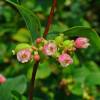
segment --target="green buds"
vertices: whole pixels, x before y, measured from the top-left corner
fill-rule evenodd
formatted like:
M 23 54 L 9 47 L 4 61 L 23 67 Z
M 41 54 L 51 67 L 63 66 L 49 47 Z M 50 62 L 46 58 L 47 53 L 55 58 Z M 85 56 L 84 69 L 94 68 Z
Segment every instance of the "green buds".
M 74 46 L 74 41 L 72 40 L 65 40 L 63 43 L 63 47 L 65 47 L 69 48 Z
M 55 43 L 58 45 L 62 43 L 64 39 L 64 36 L 65 35 L 61 34 L 55 38 Z

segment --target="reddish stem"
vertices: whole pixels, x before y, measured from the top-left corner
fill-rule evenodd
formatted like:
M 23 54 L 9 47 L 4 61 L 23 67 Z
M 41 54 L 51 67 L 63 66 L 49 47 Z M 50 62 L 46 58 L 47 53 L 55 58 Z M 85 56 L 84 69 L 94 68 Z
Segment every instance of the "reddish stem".
M 49 14 L 47 25 L 44 32 L 43 37 L 45 38 L 48 33 L 49 29 L 53 19 L 54 11 L 55 10 L 57 1 L 55 0 L 53 0 L 53 4 L 51 8 L 50 15 Z
M 33 69 L 31 81 L 29 93 L 29 100 L 33 100 L 34 92 L 34 86 L 36 73 L 39 65 L 39 61 L 35 62 Z M 54 12 L 56 5 L 56 0 L 53 0 L 53 4 L 51 8 L 50 15 L 49 14 L 47 25 L 44 32 L 43 37 L 45 38 L 48 33 L 49 29 L 53 19 Z
M 34 86 L 36 73 L 39 65 L 39 61 L 36 61 L 33 67 L 32 76 L 30 84 L 29 95 L 29 100 L 33 100 L 34 92 Z

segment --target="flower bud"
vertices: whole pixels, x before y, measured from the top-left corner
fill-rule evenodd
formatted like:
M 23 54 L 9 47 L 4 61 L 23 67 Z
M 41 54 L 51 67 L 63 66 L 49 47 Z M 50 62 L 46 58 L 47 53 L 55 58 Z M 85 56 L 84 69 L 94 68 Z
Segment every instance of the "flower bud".
M 41 37 L 36 39 L 36 44 L 40 44 L 42 42 L 43 38 Z
M 12 54 L 15 55 L 15 50 L 12 50 Z
M 0 74 L 0 84 L 5 83 L 6 79 L 3 75 Z
M 17 58 L 19 62 L 24 63 L 28 62 L 31 58 L 31 51 L 28 49 L 23 49 L 18 52 L 17 53 Z
M 71 64 L 73 63 L 73 58 L 72 60 L 71 56 L 66 53 L 62 54 L 61 54 L 58 59 L 58 60 L 61 65 L 61 66 L 66 67 Z
M 39 48 L 36 48 L 33 44 L 32 46 L 32 50 L 35 51 Z
M 64 35 L 62 34 L 61 33 L 59 37 L 58 35 L 55 39 L 55 43 L 58 45 L 62 43 L 64 39 Z
M 86 48 L 90 45 L 89 42 L 88 38 L 82 37 L 80 37 L 76 39 L 75 42 L 75 47 L 78 48 Z
M 35 54 L 33 57 L 33 58 L 35 61 L 39 61 L 40 59 L 40 58 L 39 54 Z
M 74 41 L 72 40 L 66 40 L 63 42 L 63 46 L 69 48 L 73 47 L 74 45 Z

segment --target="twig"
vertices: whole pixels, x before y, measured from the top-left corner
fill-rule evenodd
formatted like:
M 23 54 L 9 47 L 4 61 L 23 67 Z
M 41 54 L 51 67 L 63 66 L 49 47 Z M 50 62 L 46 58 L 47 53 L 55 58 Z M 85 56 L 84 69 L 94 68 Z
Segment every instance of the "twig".
M 29 92 L 29 100 L 33 100 L 34 90 L 34 86 L 36 73 L 39 65 L 39 61 L 35 62 L 35 63 L 33 67 L 32 77 L 31 80 Z
M 54 0 L 53 0 L 53 4 L 51 9 L 50 14 L 48 18 L 47 26 L 46 27 L 43 35 L 44 39 L 48 33 L 49 29 L 53 19 L 54 11 L 56 6 L 56 2 L 58 1 Z

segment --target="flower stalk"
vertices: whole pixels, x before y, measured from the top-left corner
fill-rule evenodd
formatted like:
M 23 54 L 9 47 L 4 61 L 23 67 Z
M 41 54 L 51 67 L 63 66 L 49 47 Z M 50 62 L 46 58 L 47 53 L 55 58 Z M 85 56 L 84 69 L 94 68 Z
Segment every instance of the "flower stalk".
M 32 76 L 30 85 L 29 94 L 29 100 L 33 100 L 34 92 L 34 86 L 36 73 L 39 65 L 40 60 L 38 61 L 36 61 L 33 68 Z M 49 14 L 47 25 L 44 32 L 43 37 L 46 38 L 46 34 L 47 35 L 51 24 L 53 19 L 54 12 L 56 5 L 56 0 L 53 0 L 53 4 L 51 8 L 50 15 Z
M 38 68 L 39 64 L 40 61 L 36 61 L 34 64 L 33 69 L 31 81 L 30 85 L 29 94 L 29 100 L 33 100 L 34 90 L 34 86 L 36 73 Z
M 47 35 L 51 24 L 53 19 L 54 11 L 55 10 L 57 1 L 55 0 L 53 0 L 53 4 L 51 9 L 50 14 L 48 18 L 47 26 L 46 27 L 43 35 L 44 39 Z

